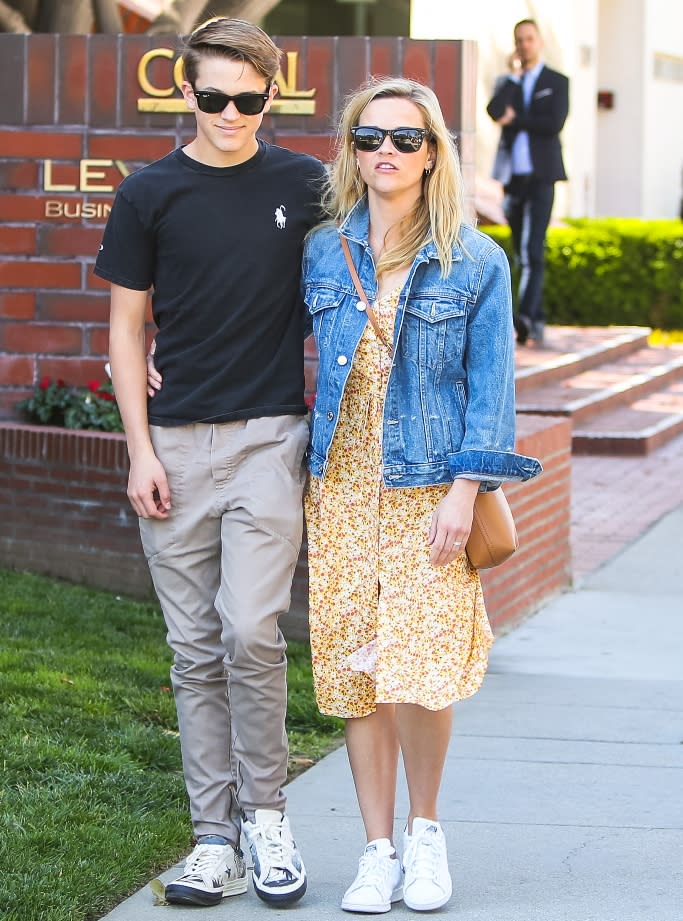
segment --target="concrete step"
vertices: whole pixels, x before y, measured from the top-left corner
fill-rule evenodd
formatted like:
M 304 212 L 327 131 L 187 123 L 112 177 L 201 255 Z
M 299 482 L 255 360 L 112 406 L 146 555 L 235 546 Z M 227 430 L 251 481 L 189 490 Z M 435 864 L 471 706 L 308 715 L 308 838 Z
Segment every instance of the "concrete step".
M 566 378 L 610 361 L 616 360 L 647 346 L 647 340 L 650 330 L 644 327 L 573 327 L 551 326 L 546 329 L 545 341 L 541 347 L 532 344 L 516 350 L 516 391 L 518 396 L 528 391 Z
M 635 401 L 624 407 L 601 413 L 574 429 L 572 439 L 572 454 L 579 455 L 644 456 L 683 433 L 683 381 L 678 381 L 670 386 Z
M 583 426 L 586 421 L 606 412 L 625 407 L 658 391 L 663 390 L 683 379 L 683 348 L 645 347 L 623 355 L 619 358 L 603 361 L 590 369 L 574 374 L 570 373 L 562 379 L 548 382 L 523 391 L 517 397 L 517 408 L 519 412 L 571 416 L 576 430 Z

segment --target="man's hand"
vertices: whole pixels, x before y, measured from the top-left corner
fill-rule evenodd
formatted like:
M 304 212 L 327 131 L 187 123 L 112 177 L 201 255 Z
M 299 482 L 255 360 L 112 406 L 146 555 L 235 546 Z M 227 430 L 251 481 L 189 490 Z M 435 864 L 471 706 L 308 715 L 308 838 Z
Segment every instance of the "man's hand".
M 505 126 L 511 123 L 516 119 L 517 115 L 516 111 L 512 107 L 508 105 L 505 110 L 503 114 L 500 118 L 496 120 L 499 125 Z
M 152 451 L 141 458 L 131 458 L 131 463 L 127 495 L 133 508 L 138 516 L 147 519 L 151 518 L 162 519 L 168 519 L 168 512 L 171 507 L 171 497 L 165 470 L 161 463 Z
M 511 75 L 516 77 L 520 76 L 522 69 L 522 63 L 518 54 L 515 50 L 507 59 L 507 65 Z
M 474 500 L 479 486 L 478 481 L 456 479 L 448 494 L 440 501 L 433 513 L 428 542 L 431 546 L 430 563 L 435 566 L 446 565 L 459 556 L 465 549 L 472 525 Z

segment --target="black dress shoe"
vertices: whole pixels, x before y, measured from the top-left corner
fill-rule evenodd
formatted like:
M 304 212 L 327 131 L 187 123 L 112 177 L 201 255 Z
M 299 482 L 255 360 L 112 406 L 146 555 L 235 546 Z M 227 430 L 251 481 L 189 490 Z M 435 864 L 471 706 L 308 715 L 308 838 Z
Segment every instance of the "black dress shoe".
M 530 321 L 525 315 L 518 314 L 513 320 L 514 327 L 517 335 L 517 341 L 520 345 L 524 345 L 528 341 L 531 325 Z

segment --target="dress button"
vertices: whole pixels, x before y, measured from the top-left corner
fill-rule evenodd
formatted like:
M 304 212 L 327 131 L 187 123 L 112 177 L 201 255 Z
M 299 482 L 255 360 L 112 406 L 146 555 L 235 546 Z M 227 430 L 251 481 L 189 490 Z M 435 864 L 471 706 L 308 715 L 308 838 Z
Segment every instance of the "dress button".
M 367 305 L 364 301 L 360 300 L 358 300 L 355 306 L 358 311 L 364 311 L 367 309 Z
M 327 414 L 327 419 L 328 421 L 332 421 L 334 418 L 334 414 L 332 411 L 328 411 Z
M 343 355 L 339 355 L 337 359 L 337 363 L 341 366 L 343 366 L 347 364 L 348 360 L 347 356 Z

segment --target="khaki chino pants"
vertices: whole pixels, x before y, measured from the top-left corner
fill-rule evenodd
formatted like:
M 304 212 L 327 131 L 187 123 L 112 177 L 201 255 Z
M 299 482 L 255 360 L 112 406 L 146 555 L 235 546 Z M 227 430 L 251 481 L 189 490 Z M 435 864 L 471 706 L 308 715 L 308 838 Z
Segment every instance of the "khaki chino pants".
M 150 427 L 153 446 L 168 475 L 172 507 L 167 521 L 139 519 L 142 542 L 168 629 L 167 640 L 174 654 L 171 676 L 179 723 L 183 767 L 195 835 L 222 834 L 236 845 L 240 832 L 240 807 L 249 813 L 257 808 L 284 809 L 288 749 L 284 725 L 286 709 L 286 644 L 277 619 L 289 609 L 291 584 L 302 537 L 303 460 L 309 429 L 304 417 L 287 415 L 213 424 L 201 423 L 178 427 Z

